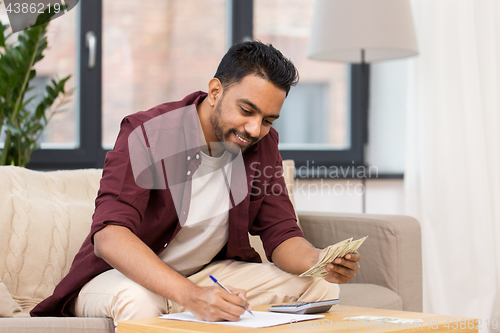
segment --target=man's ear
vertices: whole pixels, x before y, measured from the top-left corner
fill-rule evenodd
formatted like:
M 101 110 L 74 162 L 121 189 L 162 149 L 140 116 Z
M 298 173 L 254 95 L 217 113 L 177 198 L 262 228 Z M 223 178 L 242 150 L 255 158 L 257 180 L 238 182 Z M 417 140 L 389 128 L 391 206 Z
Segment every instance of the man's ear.
M 214 78 L 210 80 L 208 87 L 208 91 L 207 102 L 208 102 L 210 106 L 214 107 L 218 99 L 222 97 L 223 88 L 221 83 L 219 79 L 215 78 Z

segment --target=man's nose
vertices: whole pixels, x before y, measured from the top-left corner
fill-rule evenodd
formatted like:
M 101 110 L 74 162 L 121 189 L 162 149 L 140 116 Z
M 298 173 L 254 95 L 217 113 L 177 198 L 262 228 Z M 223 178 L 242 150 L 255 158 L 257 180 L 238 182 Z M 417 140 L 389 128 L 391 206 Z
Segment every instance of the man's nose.
M 253 117 L 253 118 L 249 120 L 245 127 L 245 131 L 254 139 L 258 139 L 260 136 L 261 126 L 260 126 L 262 121 L 261 119 L 257 117 Z

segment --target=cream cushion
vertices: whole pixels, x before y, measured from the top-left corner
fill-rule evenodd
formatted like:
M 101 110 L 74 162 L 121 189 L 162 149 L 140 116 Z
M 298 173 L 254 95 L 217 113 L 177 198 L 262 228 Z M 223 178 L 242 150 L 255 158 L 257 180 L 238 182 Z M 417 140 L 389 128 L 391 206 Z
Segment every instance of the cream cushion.
M 0 195 L 0 277 L 13 298 L 26 314 L 40 301 L 51 295 L 56 285 L 69 270 L 73 259 L 90 230 L 94 205 L 102 170 L 81 170 L 81 172 L 67 171 L 39 172 L 12 166 L 1 166 L 0 181 L 2 188 Z

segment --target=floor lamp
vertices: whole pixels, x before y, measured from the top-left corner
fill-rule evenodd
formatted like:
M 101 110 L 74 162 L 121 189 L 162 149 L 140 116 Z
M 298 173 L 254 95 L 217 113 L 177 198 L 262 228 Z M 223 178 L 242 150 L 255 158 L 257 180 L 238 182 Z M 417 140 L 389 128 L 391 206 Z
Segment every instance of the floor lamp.
M 418 47 L 409 0 L 316 0 L 308 49 L 309 58 L 319 60 L 360 64 L 363 85 L 361 94 L 364 119 L 363 132 L 365 151 L 368 140 L 368 112 L 369 106 L 368 63 L 378 61 L 408 57 L 418 55 Z M 365 196 L 363 192 L 363 212 L 365 212 Z M 363 177 L 363 187 L 365 181 Z

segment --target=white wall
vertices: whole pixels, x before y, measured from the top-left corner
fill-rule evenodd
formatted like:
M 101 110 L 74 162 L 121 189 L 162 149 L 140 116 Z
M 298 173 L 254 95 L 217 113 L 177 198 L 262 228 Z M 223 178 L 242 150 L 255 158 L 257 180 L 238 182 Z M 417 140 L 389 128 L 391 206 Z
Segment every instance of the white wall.
M 361 180 L 297 180 L 294 187 L 294 195 L 296 208 L 299 213 L 314 211 L 329 212 L 363 213 L 363 192 L 365 192 L 365 203 L 366 213 L 375 214 L 403 214 L 404 208 L 404 185 L 402 179 L 378 179 L 366 180 L 366 191 L 365 191 Z

